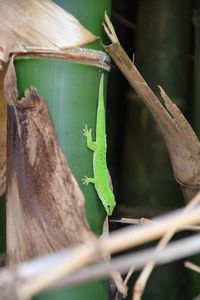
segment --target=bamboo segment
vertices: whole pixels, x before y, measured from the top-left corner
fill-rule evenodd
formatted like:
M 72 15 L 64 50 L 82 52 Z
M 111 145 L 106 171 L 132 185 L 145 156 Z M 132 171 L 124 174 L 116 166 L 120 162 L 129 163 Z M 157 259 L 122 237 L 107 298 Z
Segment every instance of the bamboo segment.
M 83 242 L 91 236 L 89 227 L 86 219 L 84 205 L 84 198 L 68 166 L 64 155 L 58 143 L 54 128 L 45 99 L 38 96 L 36 90 L 32 88 L 30 91 L 26 91 L 25 97 L 18 101 L 17 99 L 16 76 L 12 59 L 9 65 L 4 84 L 5 88 L 5 94 L 8 104 L 8 129 L 7 138 L 8 142 L 7 153 L 7 264 L 12 265 L 25 260 L 59 250 L 73 244 Z
M 103 68 L 107 79 L 106 70 L 110 69 L 104 63 L 105 54 L 99 52 L 98 57 L 101 56 L 101 63 L 94 59 L 95 54 L 92 49 L 86 60 L 79 57 L 74 58 L 74 54 L 69 51 L 64 52 L 63 58 L 55 56 L 51 52 L 51 57 L 44 57 L 44 55 L 38 57 L 34 56 L 18 57 L 15 61 L 19 94 L 20 99 L 24 95 L 24 91 L 28 88 L 33 87 L 37 89 L 38 94 L 48 99 L 48 104 L 58 138 L 59 142 L 66 157 L 73 174 L 78 182 L 85 196 L 85 204 L 87 220 L 91 228 L 97 235 L 101 234 L 103 224 L 105 217 L 105 212 L 93 186 L 83 186 L 81 179 L 85 175 L 92 177 L 93 173 L 92 158 L 92 153 L 87 148 L 85 139 L 82 133 L 82 129 L 86 124 L 93 129 L 93 134 L 95 133 L 96 119 L 96 108 L 100 76 L 98 71 Z M 102 23 L 104 15 L 104 9 L 110 7 L 110 1 L 106 1 L 102 0 L 94 5 L 94 1 L 80 1 L 63 1 L 63 6 L 76 17 L 89 29 L 95 34 L 102 36 Z M 82 299 L 92 300 L 96 298 L 101 299 L 108 299 L 108 282 L 103 280 L 73 288 L 69 288 L 54 292 L 48 292 L 37 296 L 36 299 Z M 91 46 L 100 49 L 100 45 L 95 44 Z M 85 13 L 84 22 L 80 17 Z M 91 57 L 96 62 L 91 65 Z M 90 63 L 87 59 L 91 54 Z M 92 23 L 87 26 L 87 21 Z M 67 52 L 68 58 L 64 57 Z M 70 5 L 74 10 L 70 10 Z M 82 49 L 83 52 L 87 50 Z M 97 10 L 101 7 L 100 11 Z M 59 4 L 61 3 L 54 1 Z
M 95 130 L 96 116 L 96 104 L 98 92 L 99 80 L 99 71 L 96 67 L 80 64 L 66 60 L 53 58 L 47 58 L 29 57 L 28 59 L 18 58 L 15 63 L 18 81 L 19 97 L 21 98 L 25 90 L 31 86 L 36 87 L 39 94 L 48 99 L 48 104 L 57 134 L 59 142 L 67 158 L 69 165 L 85 196 L 86 203 L 85 203 L 87 218 L 92 229 L 97 235 L 101 235 L 102 226 L 105 216 L 104 209 L 92 185 L 84 186 L 81 180 L 85 175 L 92 177 L 93 173 L 92 156 L 92 152 L 87 149 L 85 139 L 82 133 L 82 129 L 86 123 Z
M 102 226 L 105 216 L 105 212 L 93 186 L 83 186 L 81 180 L 84 175 L 93 176 L 92 153 L 87 149 L 84 136 L 82 134 L 82 129 L 86 123 L 95 130 L 96 116 L 96 110 L 99 81 L 99 69 L 95 67 L 64 60 L 49 58 L 40 58 L 30 57 L 27 59 L 18 58 L 15 63 L 18 81 L 18 86 L 20 93 L 20 98 L 27 88 L 31 86 L 36 87 L 39 94 L 48 99 L 48 103 L 59 141 L 68 161 L 69 165 L 83 192 L 85 197 L 85 204 L 87 219 L 91 228 L 97 235 L 101 235 Z M 54 292 L 47 292 L 36 297 L 36 299 L 66 299 L 67 296 L 70 299 L 94 299 L 95 295 L 100 295 L 101 299 L 107 299 L 108 295 L 108 281 L 100 281 L 73 288 L 69 288 Z

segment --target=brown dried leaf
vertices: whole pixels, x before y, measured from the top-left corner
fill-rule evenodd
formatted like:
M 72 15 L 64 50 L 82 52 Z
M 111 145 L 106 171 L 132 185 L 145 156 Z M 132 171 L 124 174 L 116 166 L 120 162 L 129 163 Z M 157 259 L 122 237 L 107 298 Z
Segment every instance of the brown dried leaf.
M 164 107 L 150 88 L 145 81 L 120 44 L 113 27 L 109 19 L 106 14 L 105 18 L 107 23 L 107 27 L 104 23 L 104 29 L 111 40 L 112 44 L 104 47 L 136 92 L 140 97 L 152 114 L 162 133 L 166 143 L 170 157 L 175 178 L 180 185 L 186 200 L 190 200 L 200 189 L 200 143 L 191 127 L 176 105 L 173 103 L 161 88 L 161 94 L 165 102 L 166 107 Z
M 47 52 L 50 51 L 61 51 L 68 48 L 81 46 L 93 42 L 98 39 L 98 38 L 81 25 L 79 21 L 73 16 L 54 3 L 50 0 L 4 0 L 0 0 L 0 38 L 0 60 L 7 62 L 9 58 L 10 53 L 23 52 L 42 50 Z
M 89 237 L 93 237 L 86 219 L 84 205 L 84 197 L 68 166 L 64 155 L 59 145 L 54 128 L 45 99 L 38 96 L 36 90 L 27 91 L 25 97 L 21 101 L 17 101 L 17 94 L 15 70 L 11 59 L 5 79 L 5 93 L 8 103 L 8 114 L 7 179 L 7 253 L 8 263 L 12 264 L 54 251 L 61 249 L 75 243 L 82 242 Z

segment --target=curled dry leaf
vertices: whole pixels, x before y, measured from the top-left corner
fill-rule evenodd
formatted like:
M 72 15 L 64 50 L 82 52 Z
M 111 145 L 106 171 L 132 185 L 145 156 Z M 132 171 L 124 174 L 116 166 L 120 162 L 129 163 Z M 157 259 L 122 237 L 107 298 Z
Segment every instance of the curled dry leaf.
M 57 52 L 68 48 L 81 46 L 93 42 L 98 39 L 98 38 L 81 25 L 79 21 L 73 16 L 54 3 L 50 0 L 26 0 L 28 1 L 20 0 L 0 0 L 0 38 L 0 61 L 8 62 L 10 53 L 19 53 L 42 50 L 45 52 Z
M 147 84 L 141 75 L 120 44 L 117 37 L 112 24 L 105 13 L 105 20 L 107 25 L 104 24 L 104 28 L 112 43 L 109 45 L 104 47 L 136 92 L 152 114 L 160 129 L 165 140 L 168 150 L 175 178 L 179 184 L 187 201 L 189 201 L 200 189 L 200 143 L 193 130 L 177 106 L 171 101 L 162 88 L 160 88 L 162 96 L 166 105 L 164 107 Z
M 7 166 L 7 254 L 8 264 L 12 264 L 54 251 L 58 250 L 78 242 L 83 242 L 87 238 L 93 237 L 86 219 L 84 205 L 84 197 L 68 166 L 64 155 L 59 145 L 56 135 L 52 120 L 50 116 L 47 104 L 44 98 L 39 97 L 36 90 L 27 91 L 25 97 L 21 101 L 17 101 L 17 92 L 15 71 L 12 58 L 10 62 L 4 83 L 5 90 L 5 94 L 8 104 Z

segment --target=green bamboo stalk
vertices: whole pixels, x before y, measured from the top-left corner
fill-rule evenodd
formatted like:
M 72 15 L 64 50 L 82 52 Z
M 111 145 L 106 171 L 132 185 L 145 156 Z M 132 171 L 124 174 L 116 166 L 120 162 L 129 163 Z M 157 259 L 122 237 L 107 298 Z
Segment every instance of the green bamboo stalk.
M 190 38 L 190 32 L 191 8 L 190 1 L 181 2 L 177 0 L 152 0 L 148 1 L 142 0 L 138 2 L 138 11 L 137 32 L 135 44 L 135 63 L 140 72 L 152 89 L 159 95 L 159 91 L 156 85 L 161 85 L 167 92 L 171 99 L 175 101 L 182 110 L 185 108 L 187 77 L 188 51 Z M 121 201 L 133 209 L 138 208 L 146 209 L 146 214 L 135 215 L 135 217 L 152 217 L 154 213 L 172 209 L 177 206 L 183 205 L 183 199 L 173 177 L 166 147 L 164 141 L 158 128 L 148 111 L 135 94 L 131 94 L 127 104 L 127 112 L 125 130 L 125 139 L 122 174 Z M 177 299 L 179 291 L 177 285 L 177 275 L 181 272 L 180 265 L 177 264 L 172 266 L 168 266 L 155 270 L 149 283 L 143 299 Z M 161 288 L 161 281 L 165 282 L 165 288 Z M 163 289 L 168 292 L 163 294 Z M 166 276 L 170 279 L 166 281 Z
M 60 144 L 67 158 L 69 165 L 81 188 L 84 193 L 86 200 L 86 210 L 88 221 L 92 229 L 97 235 L 101 235 L 102 224 L 105 217 L 105 211 L 97 195 L 93 185 L 84 186 L 81 180 L 86 174 L 91 177 L 93 173 L 92 158 L 92 152 L 87 150 L 85 138 L 82 133 L 82 129 L 86 123 L 92 128 L 95 128 L 96 104 L 99 81 L 99 69 L 95 67 L 76 63 L 67 60 L 50 58 L 27 58 L 29 59 L 18 58 L 15 63 L 17 75 L 19 94 L 21 99 L 25 90 L 31 86 L 36 87 L 39 95 L 43 96 L 48 100 L 48 104 Z
M 86 123 L 90 127 L 95 129 L 96 121 L 96 109 L 99 84 L 99 68 L 63 59 L 42 57 L 31 57 L 23 58 L 21 57 L 16 59 L 15 63 L 19 95 L 20 99 L 23 95 L 25 90 L 31 86 L 36 87 L 40 96 L 44 96 L 48 101 L 48 104 L 57 134 L 59 142 L 67 158 L 68 163 L 79 184 L 85 196 L 86 202 L 85 206 L 87 218 L 93 232 L 99 236 L 102 230 L 102 226 L 105 218 L 105 211 L 98 197 L 93 185 L 84 186 L 81 181 L 85 174 L 91 178 L 93 173 L 92 160 L 92 153 L 87 149 L 85 138 L 82 133 L 82 129 Z M 87 1 L 74 0 L 72 1 L 54 1 L 80 20 L 85 27 L 98 36 L 103 37 L 102 23 L 105 9 L 110 13 L 110 1 L 101 0 L 97 2 L 89 0 Z M 40 294 L 33 299 L 82 299 L 93 300 L 94 298 L 101 299 L 108 299 L 108 281 L 102 280 L 103 281 L 94 282 L 71 288 Z M 99 41 L 89 46 L 89 47 L 96 50 L 102 49 Z

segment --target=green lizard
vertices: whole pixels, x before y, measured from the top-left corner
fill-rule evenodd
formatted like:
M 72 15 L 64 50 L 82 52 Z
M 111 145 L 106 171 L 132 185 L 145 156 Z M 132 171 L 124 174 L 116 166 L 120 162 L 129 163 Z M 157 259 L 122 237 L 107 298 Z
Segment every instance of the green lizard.
M 83 130 L 84 137 L 85 135 L 87 139 L 87 147 L 94 152 L 93 157 L 93 164 L 94 178 L 88 178 L 86 175 L 82 180 L 84 184 L 88 185 L 89 183 L 93 183 L 98 194 L 98 195 L 102 202 L 108 215 L 112 215 L 113 210 L 116 204 L 114 195 L 110 186 L 109 179 L 109 175 L 107 167 L 106 158 L 106 152 L 107 148 L 106 137 L 105 110 L 104 105 L 104 74 L 102 73 L 100 81 L 98 101 L 97 115 L 96 128 L 96 141 L 92 141 L 92 129 L 88 129 L 86 124 Z

